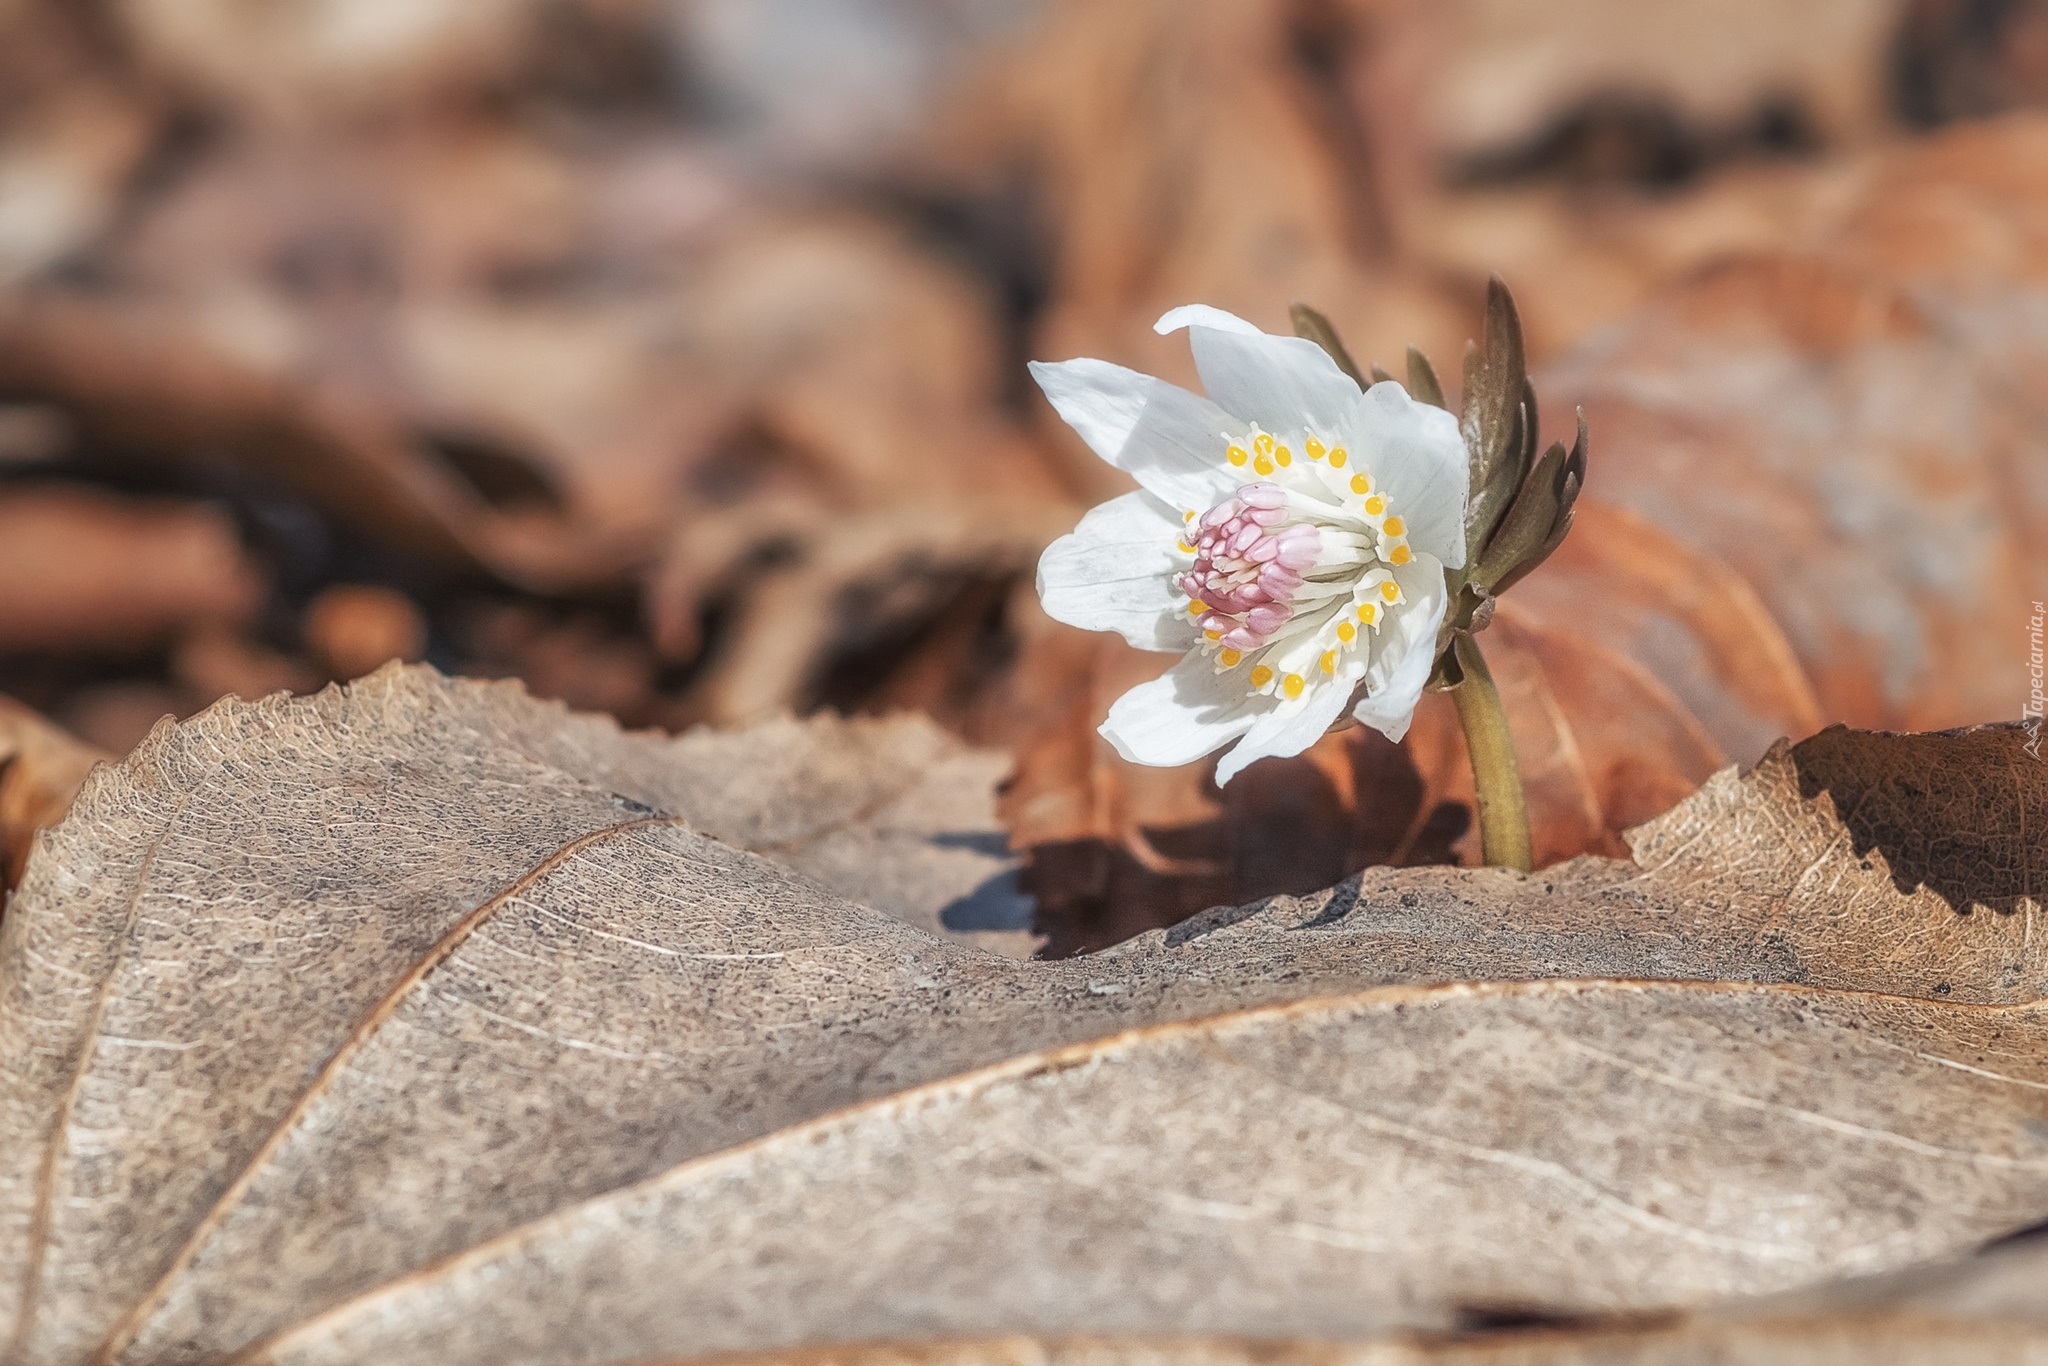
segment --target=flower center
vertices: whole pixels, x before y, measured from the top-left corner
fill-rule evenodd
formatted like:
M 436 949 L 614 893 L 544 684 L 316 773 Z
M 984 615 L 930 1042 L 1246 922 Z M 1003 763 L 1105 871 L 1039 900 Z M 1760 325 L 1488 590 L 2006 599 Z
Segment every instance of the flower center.
M 1185 513 L 1189 526 L 1178 548 L 1194 560 L 1174 578 L 1220 669 L 1233 669 L 1249 660 L 1249 689 L 1294 700 L 1317 680 L 1354 681 L 1363 674 L 1371 636 L 1405 598 L 1390 568 L 1412 562 L 1406 527 L 1365 471 L 1347 467 L 1346 452 L 1305 433 L 1299 447 L 1306 459 L 1269 434 L 1256 431 L 1247 443 L 1230 442 L 1224 458 L 1253 480 L 1211 508 Z
M 1287 492 L 1274 483 L 1252 483 L 1201 515 L 1194 529 L 1194 567 L 1179 576 L 1178 584 L 1191 600 L 1204 605 L 1199 624 L 1227 649 L 1247 652 L 1264 647 L 1294 614 L 1292 600 L 1321 555 L 1321 539 L 1316 527 L 1304 521 L 1289 521 Z

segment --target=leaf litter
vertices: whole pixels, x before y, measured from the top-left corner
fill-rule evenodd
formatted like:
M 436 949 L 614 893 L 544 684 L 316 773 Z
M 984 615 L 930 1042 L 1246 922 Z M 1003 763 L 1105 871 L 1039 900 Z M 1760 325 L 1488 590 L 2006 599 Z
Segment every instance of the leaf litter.
M 15 1248 L 3 1318 L 21 1360 L 635 1360 L 856 1339 L 1088 1334 L 1372 1338 L 1451 1331 L 1479 1316 L 1668 1313 L 1944 1260 L 2048 1216 L 2048 1107 L 2038 875 L 2011 843 L 2044 818 L 2048 773 L 2018 761 L 2019 727 L 1904 738 L 1836 731 L 1731 771 L 1631 837 L 1631 859 L 1581 858 L 1531 877 L 1486 870 L 1379 868 L 1325 891 L 1218 910 L 1094 955 L 1030 963 L 988 952 L 942 911 L 1011 867 L 987 840 L 994 765 L 917 720 L 785 722 L 665 740 L 422 668 L 395 668 L 312 698 L 222 704 L 96 774 L 30 866 L 0 932 L 0 1217 Z M 1922 845 L 1835 816 L 1895 805 L 1917 783 Z

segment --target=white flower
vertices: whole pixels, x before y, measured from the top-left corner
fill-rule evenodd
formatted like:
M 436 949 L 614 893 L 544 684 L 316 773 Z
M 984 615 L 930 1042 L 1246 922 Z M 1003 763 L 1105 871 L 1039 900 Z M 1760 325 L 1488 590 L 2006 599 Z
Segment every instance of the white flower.
M 1101 731 L 1126 759 L 1149 765 L 1183 765 L 1238 740 L 1217 768 L 1220 784 L 1260 757 L 1297 755 L 1323 735 L 1345 710 L 1397 741 L 1404 735 L 1429 675 L 1447 602 L 1445 567 L 1464 567 L 1468 458 L 1456 417 L 1384 381 L 1362 391 L 1315 342 L 1267 334 L 1220 309 L 1192 305 L 1170 311 L 1156 325 L 1161 334 L 1186 326 L 1207 398 L 1094 358 L 1032 365 L 1032 372 L 1059 413 L 1103 459 L 1136 478 L 1142 489 L 1096 507 L 1039 562 L 1038 589 L 1048 614 L 1080 628 L 1116 631 L 1141 649 L 1186 652 L 1175 668 L 1118 699 Z

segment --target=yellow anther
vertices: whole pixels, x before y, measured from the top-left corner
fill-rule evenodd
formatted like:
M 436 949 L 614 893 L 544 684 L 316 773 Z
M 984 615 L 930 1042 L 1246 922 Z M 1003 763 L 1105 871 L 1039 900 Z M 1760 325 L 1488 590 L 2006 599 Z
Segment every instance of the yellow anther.
M 1307 435 L 1304 440 L 1304 451 L 1312 461 L 1321 461 L 1327 453 L 1323 444 L 1314 435 Z
M 1348 457 L 1346 449 L 1340 446 L 1332 449 L 1329 454 L 1329 462 L 1332 468 L 1341 468 L 1346 464 Z
M 1263 665 L 1255 667 L 1251 675 L 1251 683 L 1254 688 L 1263 688 L 1271 681 L 1274 675 L 1272 669 Z
M 1397 583 L 1389 581 L 1382 584 L 1380 589 L 1382 597 L 1389 603 L 1393 603 L 1399 599 L 1401 591 Z
M 1233 444 L 1227 448 L 1226 457 L 1231 465 L 1241 467 L 1249 460 L 1249 453 L 1241 446 Z
M 1263 452 L 1255 457 L 1253 464 L 1254 469 L 1261 475 L 1271 475 L 1275 470 L 1275 465 L 1273 459 Z
M 1341 641 L 1348 644 L 1354 641 L 1357 633 L 1355 628 L 1350 622 L 1340 622 L 1336 629 L 1336 633 Z
M 1351 477 L 1350 485 L 1354 493 L 1363 494 L 1370 493 L 1371 483 L 1369 476 L 1362 472 Z M 1333 454 L 1332 460 L 1333 466 L 1337 463 Z
M 1325 674 L 1334 674 L 1336 665 L 1336 654 L 1335 650 L 1328 650 L 1321 656 L 1320 667 Z
M 1377 605 L 1369 602 L 1357 605 L 1356 614 L 1361 621 L 1369 625 L 1375 621 L 1377 614 Z
M 1405 522 L 1398 516 L 1389 516 L 1382 525 L 1382 530 L 1385 535 L 1391 537 L 1398 537 L 1405 534 Z
M 1193 522 L 1198 515 L 1195 510 L 1189 510 L 1184 513 L 1184 522 Z
M 1291 673 L 1285 676 L 1283 683 L 1284 690 L 1288 698 L 1298 698 L 1302 693 L 1305 687 L 1305 681 L 1300 675 Z
M 1184 553 L 1191 554 L 1195 553 L 1196 547 L 1185 542 L 1177 540 L 1176 543 L 1178 549 Z
M 1204 632 L 1206 638 L 1213 641 L 1220 640 L 1223 634 L 1221 630 L 1208 630 Z
M 1270 455 L 1274 448 L 1275 442 L 1271 435 L 1261 432 L 1254 437 L 1253 449 L 1260 455 Z
M 1226 668 L 1234 667 L 1241 662 L 1242 655 L 1238 650 L 1226 648 L 1220 652 L 1220 661 Z
M 1286 467 L 1291 465 L 1292 457 L 1290 449 L 1284 445 L 1279 445 L 1274 452 L 1274 459 L 1279 466 Z
M 1385 499 L 1377 494 L 1367 498 L 1363 505 L 1365 513 L 1370 516 L 1377 516 L 1385 511 Z
M 1190 601 L 1186 610 L 1190 615 L 1199 616 L 1209 611 L 1208 605 L 1204 601 L 1196 599 Z
M 1388 559 L 1390 563 L 1397 566 L 1408 564 L 1412 558 L 1412 552 L 1406 544 L 1401 544 L 1396 546 L 1389 552 Z

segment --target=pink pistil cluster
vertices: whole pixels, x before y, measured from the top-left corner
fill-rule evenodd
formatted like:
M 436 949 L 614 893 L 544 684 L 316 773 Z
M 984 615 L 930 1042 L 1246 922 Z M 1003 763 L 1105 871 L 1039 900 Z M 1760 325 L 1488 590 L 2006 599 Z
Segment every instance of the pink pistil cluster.
M 1247 652 L 1263 647 L 1293 614 L 1289 601 L 1319 557 L 1320 537 L 1314 525 L 1287 521 L 1287 494 L 1277 484 L 1261 482 L 1244 485 L 1235 495 L 1205 512 L 1193 527 L 1194 565 L 1175 580 L 1183 592 L 1206 608 L 1198 624 L 1226 649 Z

